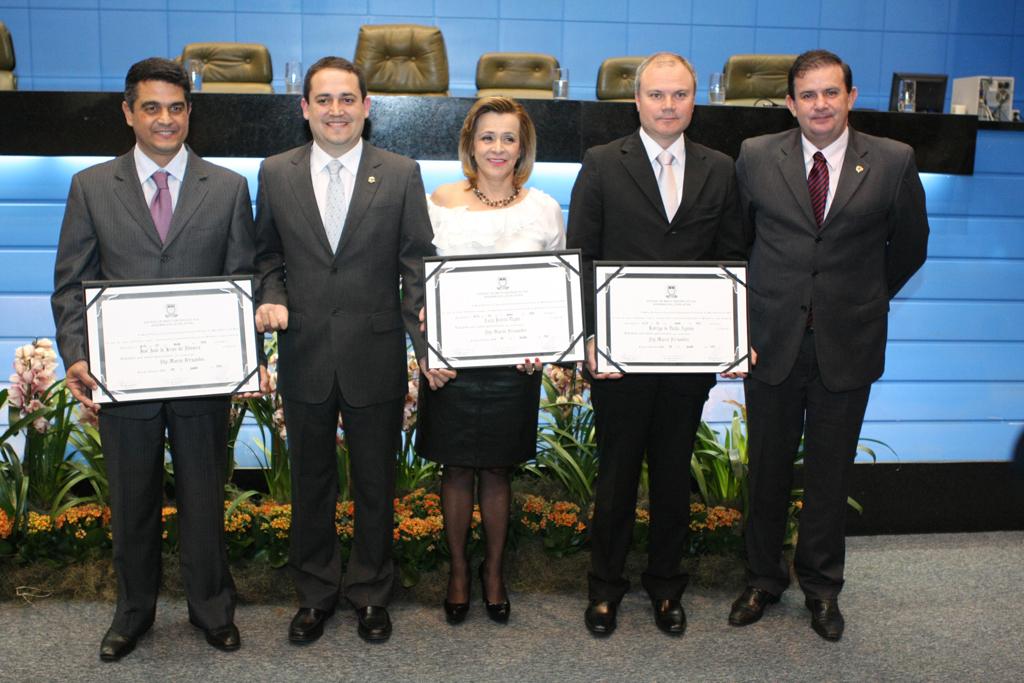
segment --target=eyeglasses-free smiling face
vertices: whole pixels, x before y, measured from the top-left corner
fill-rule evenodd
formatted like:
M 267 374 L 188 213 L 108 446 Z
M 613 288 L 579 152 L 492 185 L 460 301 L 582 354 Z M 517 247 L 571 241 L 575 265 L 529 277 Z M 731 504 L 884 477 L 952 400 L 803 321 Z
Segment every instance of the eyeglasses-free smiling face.
M 157 80 L 144 80 L 137 83 L 137 95 L 133 108 L 129 108 L 127 102 L 121 102 L 127 125 L 133 128 L 137 144 L 141 151 L 160 166 L 165 166 L 179 151 L 188 135 L 190 108 L 185 99 L 185 92 L 180 86 Z
M 301 104 L 303 115 L 308 122 L 314 139 L 321 148 L 331 156 L 338 158 L 353 148 L 360 138 L 370 109 L 370 98 L 362 98 L 357 75 L 345 70 L 328 68 L 314 73 L 310 83 L 309 99 L 303 98 Z
M 636 100 L 636 104 L 641 125 L 645 132 L 663 147 L 672 144 L 690 124 L 694 109 L 694 79 L 689 69 L 677 60 L 668 59 L 650 64 L 643 72 Z
M 792 114 L 797 120 L 804 136 L 820 150 L 837 140 L 846 128 L 850 111 L 853 107 L 857 96 L 856 86 L 847 92 L 842 66 L 830 64 L 806 72 L 794 78 L 793 85 L 795 99 L 787 95 L 786 103 Z
M 516 114 L 489 112 L 480 116 L 476 124 L 473 141 L 473 155 L 479 175 L 493 181 L 500 181 L 512 175 L 521 153 L 520 132 L 520 123 Z

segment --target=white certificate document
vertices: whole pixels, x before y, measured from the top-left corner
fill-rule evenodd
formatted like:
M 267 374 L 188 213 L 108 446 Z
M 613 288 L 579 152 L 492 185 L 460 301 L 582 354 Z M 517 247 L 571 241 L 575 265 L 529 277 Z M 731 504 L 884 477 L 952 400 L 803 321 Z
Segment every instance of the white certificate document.
M 539 358 L 543 362 L 569 362 L 583 359 L 583 323 L 579 251 L 568 250 L 492 256 L 452 257 L 433 257 L 424 259 L 426 279 L 426 328 L 429 366 L 454 368 L 516 365 L 527 359 Z
M 108 282 L 85 282 L 86 320 L 90 372 L 99 385 L 92 398 L 98 403 L 150 400 L 219 395 L 258 390 L 259 379 L 251 277 L 238 278 L 208 278 L 140 283 Z
M 687 263 L 605 262 L 595 262 L 595 330 L 598 372 L 670 373 L 745 372 L 749 370 L 749 346 L 745 263 Z

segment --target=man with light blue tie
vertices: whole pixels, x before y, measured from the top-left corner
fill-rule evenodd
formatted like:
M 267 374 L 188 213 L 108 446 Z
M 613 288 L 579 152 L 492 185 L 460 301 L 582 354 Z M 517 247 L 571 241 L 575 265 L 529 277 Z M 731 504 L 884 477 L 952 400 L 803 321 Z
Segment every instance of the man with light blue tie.
M 279 332 L 279 390 L 282 396 L 291 459 L 292 519 L 289 565 L 297 590 L 300 608 L 290 623 L 288 638 L 294 644 L 308 644 L 321 637 L 326 620 L 334 613 L 342 586 L 340 549 L 334 522 L 338 494 L 337 443 L 340 413 L 351 464 L 351 487 L 355 508 L 355 534 L 344 582 L 345 597 L 356 611 L 359 636 L 369 641 L 385 641 L 393 630 L 387 609 L 395 573 L 391 555 L 395 471 L 406 385 L 406 333 L 410 334 L 419 359 L 426 354 L 417 316 L 423 300 L 423 257 L 435 253 L 419 167 L 414 161 L 379 149 L 361 139 L 370 104 L 362 72 L 345 58 L 327 56 L 312 65 L 306 75 L 301 106 L 314 141 L 265 160 L 260 170 L 257 209 L 259 296 L 257 330 Z
M 72 180 L 57 250 L 52 308 L 69 390 L 84 405 L 93 406 L 90 391 L 96 388 L 86 357 L 85 311 L 82 283 L 88 280 L 140 280 L 252 274 L 254 239 L 250 196 L 244 177 L 203 160 L 184 145 L 190 121 L 190 83 L 180 64 L 153 57 L 134 64 L 126 74 L 123 113 L 137 140 L 129 153 L 76 174 Z M 164 445 L 166 432 L 173 458 L 183 580 L 188 600 L 190 622 L 204 631 L 207 642 L 221 650 L 237 650 L 241 641 L 234 623 L 235 591 L 228 567 L 223 535 L 223 520 L 229 408 L 228 396 L 104 405 L 99 414 L 99 426 L 109 482 L 114 566 L 119 581 L 115 617 L 101 644 L 100 659 L 114 662 L 130 652 L 153 622 L 160 581 Z

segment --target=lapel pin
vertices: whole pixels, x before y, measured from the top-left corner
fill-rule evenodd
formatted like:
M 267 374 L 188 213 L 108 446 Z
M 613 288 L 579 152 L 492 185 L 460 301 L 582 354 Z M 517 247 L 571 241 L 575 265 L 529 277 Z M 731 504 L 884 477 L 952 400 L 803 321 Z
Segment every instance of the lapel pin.
M 369 182 L 368 183 L 372 184 L 376 183 L 376 177 L 374 176 L 369 176 L 367 180 Z
M 864 167 L 863 166 L 858 164 L 855 168 L 855 170 L 858 174 L 864 171 Z

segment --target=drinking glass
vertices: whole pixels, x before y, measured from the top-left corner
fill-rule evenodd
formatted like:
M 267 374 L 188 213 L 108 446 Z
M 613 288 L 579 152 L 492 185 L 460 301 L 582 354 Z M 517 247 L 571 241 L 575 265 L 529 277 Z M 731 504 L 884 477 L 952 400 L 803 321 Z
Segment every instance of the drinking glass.
M 898 91 L 897 108 L 899 112 L 914 113 L 916 104 L 916 82 L 913 80 L 900 80 L 898 84 Z
M 189 59 L 187 62 L 186 69 L 188 73 L 192 92 L 200 92 L 202 89 L 202 77 L 204 65 L 201 59 Z
M 568 99 L 569 95 L 569 68 L 557 68 L 555 71 L 552 92 L 554 99 Z
M 285 66 L 285 92 L 288 94 L 301 94 L 303 89 L 303 81 L 302 64 L 298 61 L 288 61 Z
M 723 104 L 725 100 L 724 74 L 720 72 L 710 74 L 708 95 L 710 104 Z

